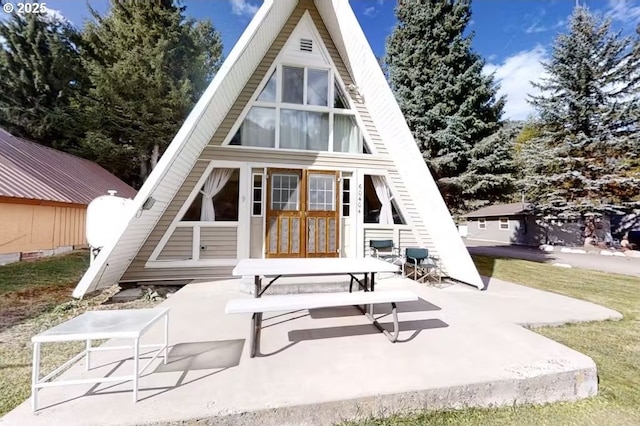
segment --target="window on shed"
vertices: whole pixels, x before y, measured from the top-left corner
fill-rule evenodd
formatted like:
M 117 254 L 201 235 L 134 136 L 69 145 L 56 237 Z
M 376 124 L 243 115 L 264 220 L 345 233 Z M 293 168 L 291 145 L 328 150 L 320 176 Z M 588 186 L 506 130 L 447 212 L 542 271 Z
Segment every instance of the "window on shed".
M 500 217 L 502 218 L 499 218 L 499 229 L 502 230 L 509 230 L 510 228 L 509 223 L 509 219 L 504 217 Z
M 479 218 L 477 224 L 478 222 L 478 229 L 486 229 L 486 219 L 484 218 Z

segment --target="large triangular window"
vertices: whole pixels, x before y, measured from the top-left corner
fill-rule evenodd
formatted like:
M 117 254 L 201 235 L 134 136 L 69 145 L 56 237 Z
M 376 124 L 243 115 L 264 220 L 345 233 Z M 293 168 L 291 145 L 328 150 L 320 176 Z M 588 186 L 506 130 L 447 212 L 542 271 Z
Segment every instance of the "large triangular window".
M 357 123 L 356 114 L 334 72 L 328 65 L 326 68 L 306 66 L 278 65 L 264 82 L 258 94 L 229 144 L 267 148 L 354 153 L 363 153 L 363 134 Z

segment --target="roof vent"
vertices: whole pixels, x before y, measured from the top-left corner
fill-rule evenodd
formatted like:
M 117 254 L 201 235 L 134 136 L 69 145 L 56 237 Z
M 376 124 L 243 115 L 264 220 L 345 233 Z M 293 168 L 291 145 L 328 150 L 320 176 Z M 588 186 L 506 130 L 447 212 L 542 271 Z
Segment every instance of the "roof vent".
M 311 39 L 307 39 L 303 38 L 301 39 L 300 40 L 300 50 L 302 51 L 309 52 L 313 52 L 313 40 Z

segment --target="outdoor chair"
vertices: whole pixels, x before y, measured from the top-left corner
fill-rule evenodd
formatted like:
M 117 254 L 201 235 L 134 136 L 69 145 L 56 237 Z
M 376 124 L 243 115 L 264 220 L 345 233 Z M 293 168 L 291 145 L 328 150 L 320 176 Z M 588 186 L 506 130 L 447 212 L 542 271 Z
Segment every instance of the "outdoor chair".
M 441 284 L 442 278 L 442 272 L 439 260 L 436 256 L 429 256 L 429 250 L 425 248 L 407 248 L 405 251 L 403 271 L 408 264 L 413 269 L 410 274 L 405 271 L 407 277 L 408 276 L 413 275 L 413 280 L 419 282 L 424 282 L 429 279 L 432 278 L 437 280 L 438 284 Z
M 402 256 L 399 248 L 395 247 L 393 240 L 370 240 L 371 256 L 391 263 L 401 265 L 403 262 Z

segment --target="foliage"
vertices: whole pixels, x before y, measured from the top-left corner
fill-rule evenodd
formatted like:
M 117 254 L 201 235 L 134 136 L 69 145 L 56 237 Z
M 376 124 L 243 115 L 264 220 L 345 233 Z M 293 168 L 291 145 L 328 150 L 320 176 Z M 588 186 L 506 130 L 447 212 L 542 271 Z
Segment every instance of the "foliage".
M 154 2 L 139 2 L 112 0 L 110 12 L 103 17 L 91 9 L 94 19 L 84 29 L 82 54 L 91 84 L 89 95 L 82 99 L 88 131 L 83 143 L 83 153 L 115 173 L 122 179 L 135 186 L 142 184 L 176 133 L 189 112 L 218 68 L 222 49 L 220 37 L 210 22 L 198 22 L 184 18 L 184 8 L 169 0 Z
M 465 207 L 469 210 L 476 209 L 488 205 L 503 202 L 510 202 L 516 189 L 516 174 L 517 170 L 515 156 L 515 142 L 522 127 L 522 123 L 508 122 L 496 132 L 477 143 L 470 151 L 470 161 L 468 169 L 460 177 L 465 197 L 468 200 Z
M 473 34 L 464 35 L 471 18 L 470 0 L 454 0 L 450 1 L 434 0 L 406 0 L 398 3 L 395 10 L 398 24 L 387 41 L 385 62 L 387 66 L 390 83 L 409 126 L 449 208 L 455 211 L 462 209 L 468 197 L 472 197 L 474 192 L 466 186 L 473 185 L 472 180 L 459 178 L 470 169 L 470 153 L 474 146 L 497 130 L 504 105 L 504 98 L 496 99 L 497 86 L 492 76 L 483 75 L 484 60 L 471 49 Z
M 522 148 L 528 197 L 542 213 L 557 215 L 577 213 L 629 211 L 640 206 L 640 136 L 639 132 L 640 84 L 637 77 L 640 70 L 640 57 L 633 53 L 631 39 L 611 31 L 610 20 L 603 20 L 583 7 L 576 7 L 570 21 L 569 32 L 558 37 L 555 42 L 552 58 L 543 65 L 548 76 L 536 85 L 542 91 L 541 95 L 532 97 L 531 101 L 539 114 L 540 135 L 532 139 Z
M 69 23 L 54 16 L 35 14 L 20 15 L 14 12 L 8 20 L 0 20 L 0 38 L 5 39 L 0 51 L 0 126 L 15 135 L 36 141 L 42 144 L 65 150 L 71 150 L 77 144 L 81 130 L 76 119 L 77 111 L 73 100 L 85 89 L 84 72 L 77 47 L 79 34 Z

